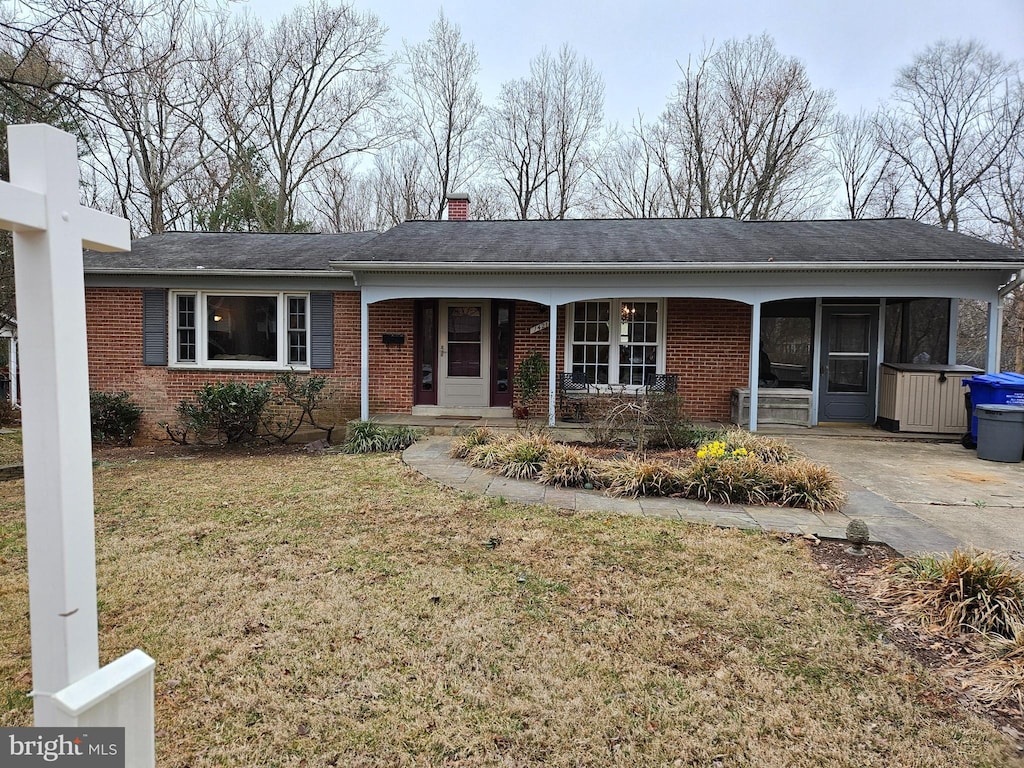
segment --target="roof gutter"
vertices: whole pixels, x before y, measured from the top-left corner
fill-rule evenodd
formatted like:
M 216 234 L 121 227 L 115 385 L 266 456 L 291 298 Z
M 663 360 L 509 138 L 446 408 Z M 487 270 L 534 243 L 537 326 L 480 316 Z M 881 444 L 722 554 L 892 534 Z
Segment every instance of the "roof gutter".
M 985 269 L 990 270 L 1024 270 L 1024 264 L 1003 262 L 975 261 L 865 262 L 861 261 L 839 262 L 691 262 L 681 263 L 647 262 L 622 263 L 514 262 L 490 263 L 468 262 L 346 262 L 332 262 L 351 272 L 502 272 L 516 271 L 537 272 L 653 272 L 827 271 L 842 270 L 860 271 L 881 270 L 889 271 Z
M 1002 299 L 1015 290 L 1024 284 L 1024 270 L 1018 270 L 1011 280 L 999 288 L 998 295 L 1001 300 Z
M 340 277 L 349 278 L 353 277 L 352 271 L 340 269 L 318 270 L 262 270 L 240 269 L 210 269 L 198 267 L 191 269 L 170 269 L 142 268 L 131 269 L 105 268 L 85 268 L 85 275 L 123 275 L 158 276 L 177 276 L 200 277 L 212 276 L 231 277 L 256 277 L 265 278 L 288 277 Z

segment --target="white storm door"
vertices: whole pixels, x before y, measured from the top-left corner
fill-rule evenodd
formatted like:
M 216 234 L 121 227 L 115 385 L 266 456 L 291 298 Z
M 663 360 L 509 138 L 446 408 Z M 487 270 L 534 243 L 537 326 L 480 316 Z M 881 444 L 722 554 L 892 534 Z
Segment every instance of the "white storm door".
M 441 301 L 439 309 L 439 341 L 438 360 L 439 376 L 438 405 L 453 407 L 486 407 L 490 405 L 490 310 L 489 301 Z

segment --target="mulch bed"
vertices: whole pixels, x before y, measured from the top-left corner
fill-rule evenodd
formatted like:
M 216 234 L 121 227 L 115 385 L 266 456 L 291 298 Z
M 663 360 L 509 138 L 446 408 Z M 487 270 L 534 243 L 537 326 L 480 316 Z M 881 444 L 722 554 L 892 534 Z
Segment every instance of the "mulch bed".
M 565 444 L 584 450 L 592 458 L 605 461 L 616 461 L 636 456 L 637 452 L 633 446 L 605 446 L 576 441 Z M 649 459 L 661 461 L 673 467 L 687 467 L 695 461 L 697 452 L 695 448 L 684 448 L 682 449 L 669 449 L 647 450 L 643 455 Z
M 872 597 L 871 589 L 882 568 L 900 558 L 899 554 L 884 544 L 873 544 L 866 547 L 868 554 L 862 558 L 846 554 L 847 542 L 824 540 L 818 543 L 808 542 L 807 550 L 811 558 L 827 575 L 833 587 L 850 600 L 883 629 L 883 641 L 891 642 L 946 682 L 945 689 L 936 692 L 932 704 L 938 709 L 964 707 L 989 718 L 1015 745 L 1020 756 L 1024 758 L 1024 711 L 1015 707 L 988 705 L 972 697 L 963 688 L 964 662 L 980 657 L 969 637 L 949 637 L 930 631 L 928 627 L 915 623 Z
M 114 463 L 119 464 L 135 460 L 159 458 L 198 459 L 220 460 L 226 458 L 277 455 L 287 455 L 307 452 L 303 444 L 284 444 L 259 441 L 221 446 L 197 445 L 182 445 L 167 441 L 128 446 L 93 446 L 93 461 Z

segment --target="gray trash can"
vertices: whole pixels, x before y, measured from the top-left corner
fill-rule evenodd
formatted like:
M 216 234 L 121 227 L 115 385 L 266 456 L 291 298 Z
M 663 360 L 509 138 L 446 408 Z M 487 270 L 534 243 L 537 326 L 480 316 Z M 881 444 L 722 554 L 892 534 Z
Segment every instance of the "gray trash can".
M 977 455 L 979 459 L 1012 463 L 1021 462 L 1024 451 L 1024 407 L 1011 405 L 991 404 L 976 406 L 975 411 L 978 421 Z

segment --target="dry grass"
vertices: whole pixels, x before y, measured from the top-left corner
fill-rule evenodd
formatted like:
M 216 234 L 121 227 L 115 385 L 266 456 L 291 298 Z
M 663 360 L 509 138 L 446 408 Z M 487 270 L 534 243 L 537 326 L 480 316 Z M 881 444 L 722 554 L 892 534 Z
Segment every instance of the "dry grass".
M 877 638 L 878 631 L 831 591 L 800 548 L 762 537 L 644 519 L 561 514 L 447 492 L 408 471 L 394 456 L 290 455 L 159 461 L 100 465 L 96 472 L 98 563 L 102 653 L 105 662 L 137 646 L 157 658 L 158 765 L 165 766 L 712 766 L 994 766 L 1010 764 L 994 728 L 968 713 L 932 704 L 937 682 Z M 0 484 L 0 692 L 7 702 L 0 725 L 26 725 L 30 718 L 22 482 Z
M 0 465 L 4 465 L 17 463 L 21 463 L 22 459 L 21 432 L 19 428 L 9 431 L 0 432 Z

